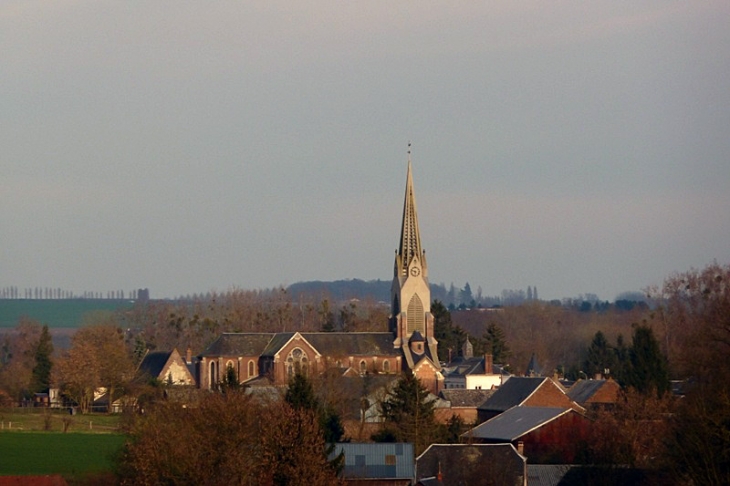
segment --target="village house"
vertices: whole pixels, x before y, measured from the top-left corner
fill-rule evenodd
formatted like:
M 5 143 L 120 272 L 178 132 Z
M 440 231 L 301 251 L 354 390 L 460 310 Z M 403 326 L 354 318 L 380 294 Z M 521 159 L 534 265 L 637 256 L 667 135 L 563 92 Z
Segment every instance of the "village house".
M 487 390 L 498 387 L 509 377 L 508 373 L 504 371 L 500 365 L 494 365 L 492 354 L 487 354 L 475 357 L 473 354 L 473 346 L 467 337 L 466 341 L 462 348 L 462 355 L 454 359 L 443 368 L 442 373 L 444 377 L 444 389 L 454 389 Z
M 489 398 L 477 408 L 480 422 L 488 420 L 516 406 L 531 407 L 548 407 L 571 408 L 580 413 L 585 413 L 585 409 L 567 396 L 560 385 L 550 378 L 536 377 L 511 377 Z
M 439 397 L 448 403 L 448 408 L 434 408 L 434 417 L 438 422 L 445 423 L 453 416 L 457 416 L 461 418 L 464 423 L 469 424 L 477 423 L 478 417 L 477 407 L 485 402 L 497 390 L 484 390 L 478 389 L 474 390 L 456 389 L 445 389 L 440 392 Z
M 596 411 L 603 410 L 608 410 L 614 407 L 618 398 L 621 387 L 614 379 L 595 379 L 593 380 L 580 380 L 573 384 L 566 392 L 567 396 L 577 403 L 588 410 Z
M 530 463 L 572 464 L 575 460 L 577 451 L 582 447 L 589 433 L 590 421 L 582 414 L 571 408 L 515 406 L 481 424 L 462 435 L 462 440 L 471 443 L 509 443 L 515 446 L 520 453 L 527 457 Z

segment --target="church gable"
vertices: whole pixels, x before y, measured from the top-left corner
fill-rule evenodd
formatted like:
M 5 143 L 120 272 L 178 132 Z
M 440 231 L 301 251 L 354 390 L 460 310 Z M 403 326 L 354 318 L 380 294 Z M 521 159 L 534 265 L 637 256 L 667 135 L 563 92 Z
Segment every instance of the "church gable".
M 190 385 L 195 384 L 194 378 L 177 349 L 170 352 L 152 352 L 147 354 L 139 366 L 138 373 L 144 379 L 152 378 L 164 382 L 177 385 Z
M 192 385 L 196 383 L 189 369 L 177 349 L 173 349 L 162 371 L 160 379 L 172 384 L 181 385 Z
M 280 383 L 285 383 L 293 376 L 298 373 L 307 375 L 321 371 L 320 366 L 321 356 L 320 352 L 299 333 L 297 331 L 273 353 L 273 369 L 275 382 Z

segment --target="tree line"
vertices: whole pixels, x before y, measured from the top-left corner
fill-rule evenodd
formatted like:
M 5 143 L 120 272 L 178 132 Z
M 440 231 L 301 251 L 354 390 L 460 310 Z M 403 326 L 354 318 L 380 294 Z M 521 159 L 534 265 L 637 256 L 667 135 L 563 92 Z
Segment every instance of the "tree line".
M 104 292 L 94 291 L 84 291 L 80 293 L 70 290 L 57 287 L 31 287 L 20 289 L 16 286 L 7 286 L 0 289 L 0 299 L 52 300 L 69 299 L 99 299 L 122 300 L 127 299 L 134 300 L 138 299 L 149 300 L 149 289 L 134 289 L 127 292 L 123 290 L 112 290 Z

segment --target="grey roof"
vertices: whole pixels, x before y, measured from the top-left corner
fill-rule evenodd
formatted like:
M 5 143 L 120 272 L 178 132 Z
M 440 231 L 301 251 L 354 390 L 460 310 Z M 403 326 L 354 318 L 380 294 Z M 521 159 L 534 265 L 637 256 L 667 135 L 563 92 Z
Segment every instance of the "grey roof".
M 527 464 L 528 478 L 528 486 L 557 486 L 571 467 L 570 465 L 555 465 L 533 464 Z
M 540 377 L 512 377 L 501 385 L 497 390 L 486 402 L 479 406 L 479 410 L 494 411 L 502 412 L 523 403 L 540 385 L 549 378 Z
M 478 357 L 465 358 L 459 357 L 445 366 L 447 370 L 446 375 L 454 377 L 461 376 L 465 376 L 475 374 L 485 374 L 484 361 L 484 356 Z
M 203 351 L 199 356 L 258 356 L 262 355 L 268 344 L 276 334 L 272 333 L 225 333 L 220 336 Z
M 294 335 L 296 333 L 291 332 L 287 333 L 278 333 L 274 335 L 267 345 L 265 349 L 261 352 L 261 356 L 273 357 Z
M 391 356 L 396 357 L 401 355 L 399 350 L 393 346 L 394 338 L 393 333 L 385 332 L 319 332 L 315 333 L 302 333 L 301 335 L 322 354 L 330 356 L 371 356 L 375 355 L 382 356 Z
M 477 407 L 485 402 L 497 390 L 483 390 L 461 389 L 446 389 L 439 392 L 442 398 L 449 401 L 452 407 Z
M 302 337 L 314 347 L 319 353 L 330 356 L 400 356 L 400 351 L 393 346 L 393 334 L 386 332 L 365 332 L 359 333 L 337 332 L 315 332 L 311 333 L 301 333 Z M 295 335 L 294 331 L 285 333 L 224 333 L 202 352 L 199 356 L 261 356 L 272 357 Z
M 580 380 L 573 385 L 566 393 L 571 399 L 579 403 L 584 403 L 590 399 L 606 382 L 606 380 Z
M 497 441 L 511 442 L 539 427 L 567 413 L 576 413 L 572 409 L 547 407 L 524 407 L 516 406 L 483 423 L 462 435 L 462 437 L 474 438 Z
M 344 465 L 342 476 L 349 479 L 355 478 L 368 479 L 411 479 L 414 471 L 414 454 L 413 445 L 409 443 L 336 443 L 330 457 L 334 457 L 344 452 Z
M 148 376 L 152 378 L 158 378 L 172 353 L 171 351 L 158 351 L 146 354 L 139 366 L 137 374 L 141 376 Z
M 436 477 L 441 470 L 444 484 L 480 484 L 480 480 L 491 475 L 497 467 L 512 478 L 504 484 L 522 484 L 521 480 L 526 474 L 526 458 L 520 455 L 512 444 L 431 444 L 421 455 L 416 458 L 416 480 Z

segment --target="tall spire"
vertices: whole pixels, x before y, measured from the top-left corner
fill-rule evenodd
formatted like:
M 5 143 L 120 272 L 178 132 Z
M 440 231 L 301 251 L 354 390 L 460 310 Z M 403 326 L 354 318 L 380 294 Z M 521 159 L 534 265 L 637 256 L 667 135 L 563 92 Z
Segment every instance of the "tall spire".
M 421 257 L 422 252 L 418 222 L 415 196 L 412 175 L 410 141 L 408 147 L 408 164 L 404 206 L 401 233 L 399 252 L 401 266 L 400 271 L 406 272 L 412 260 L 416 256 Z

